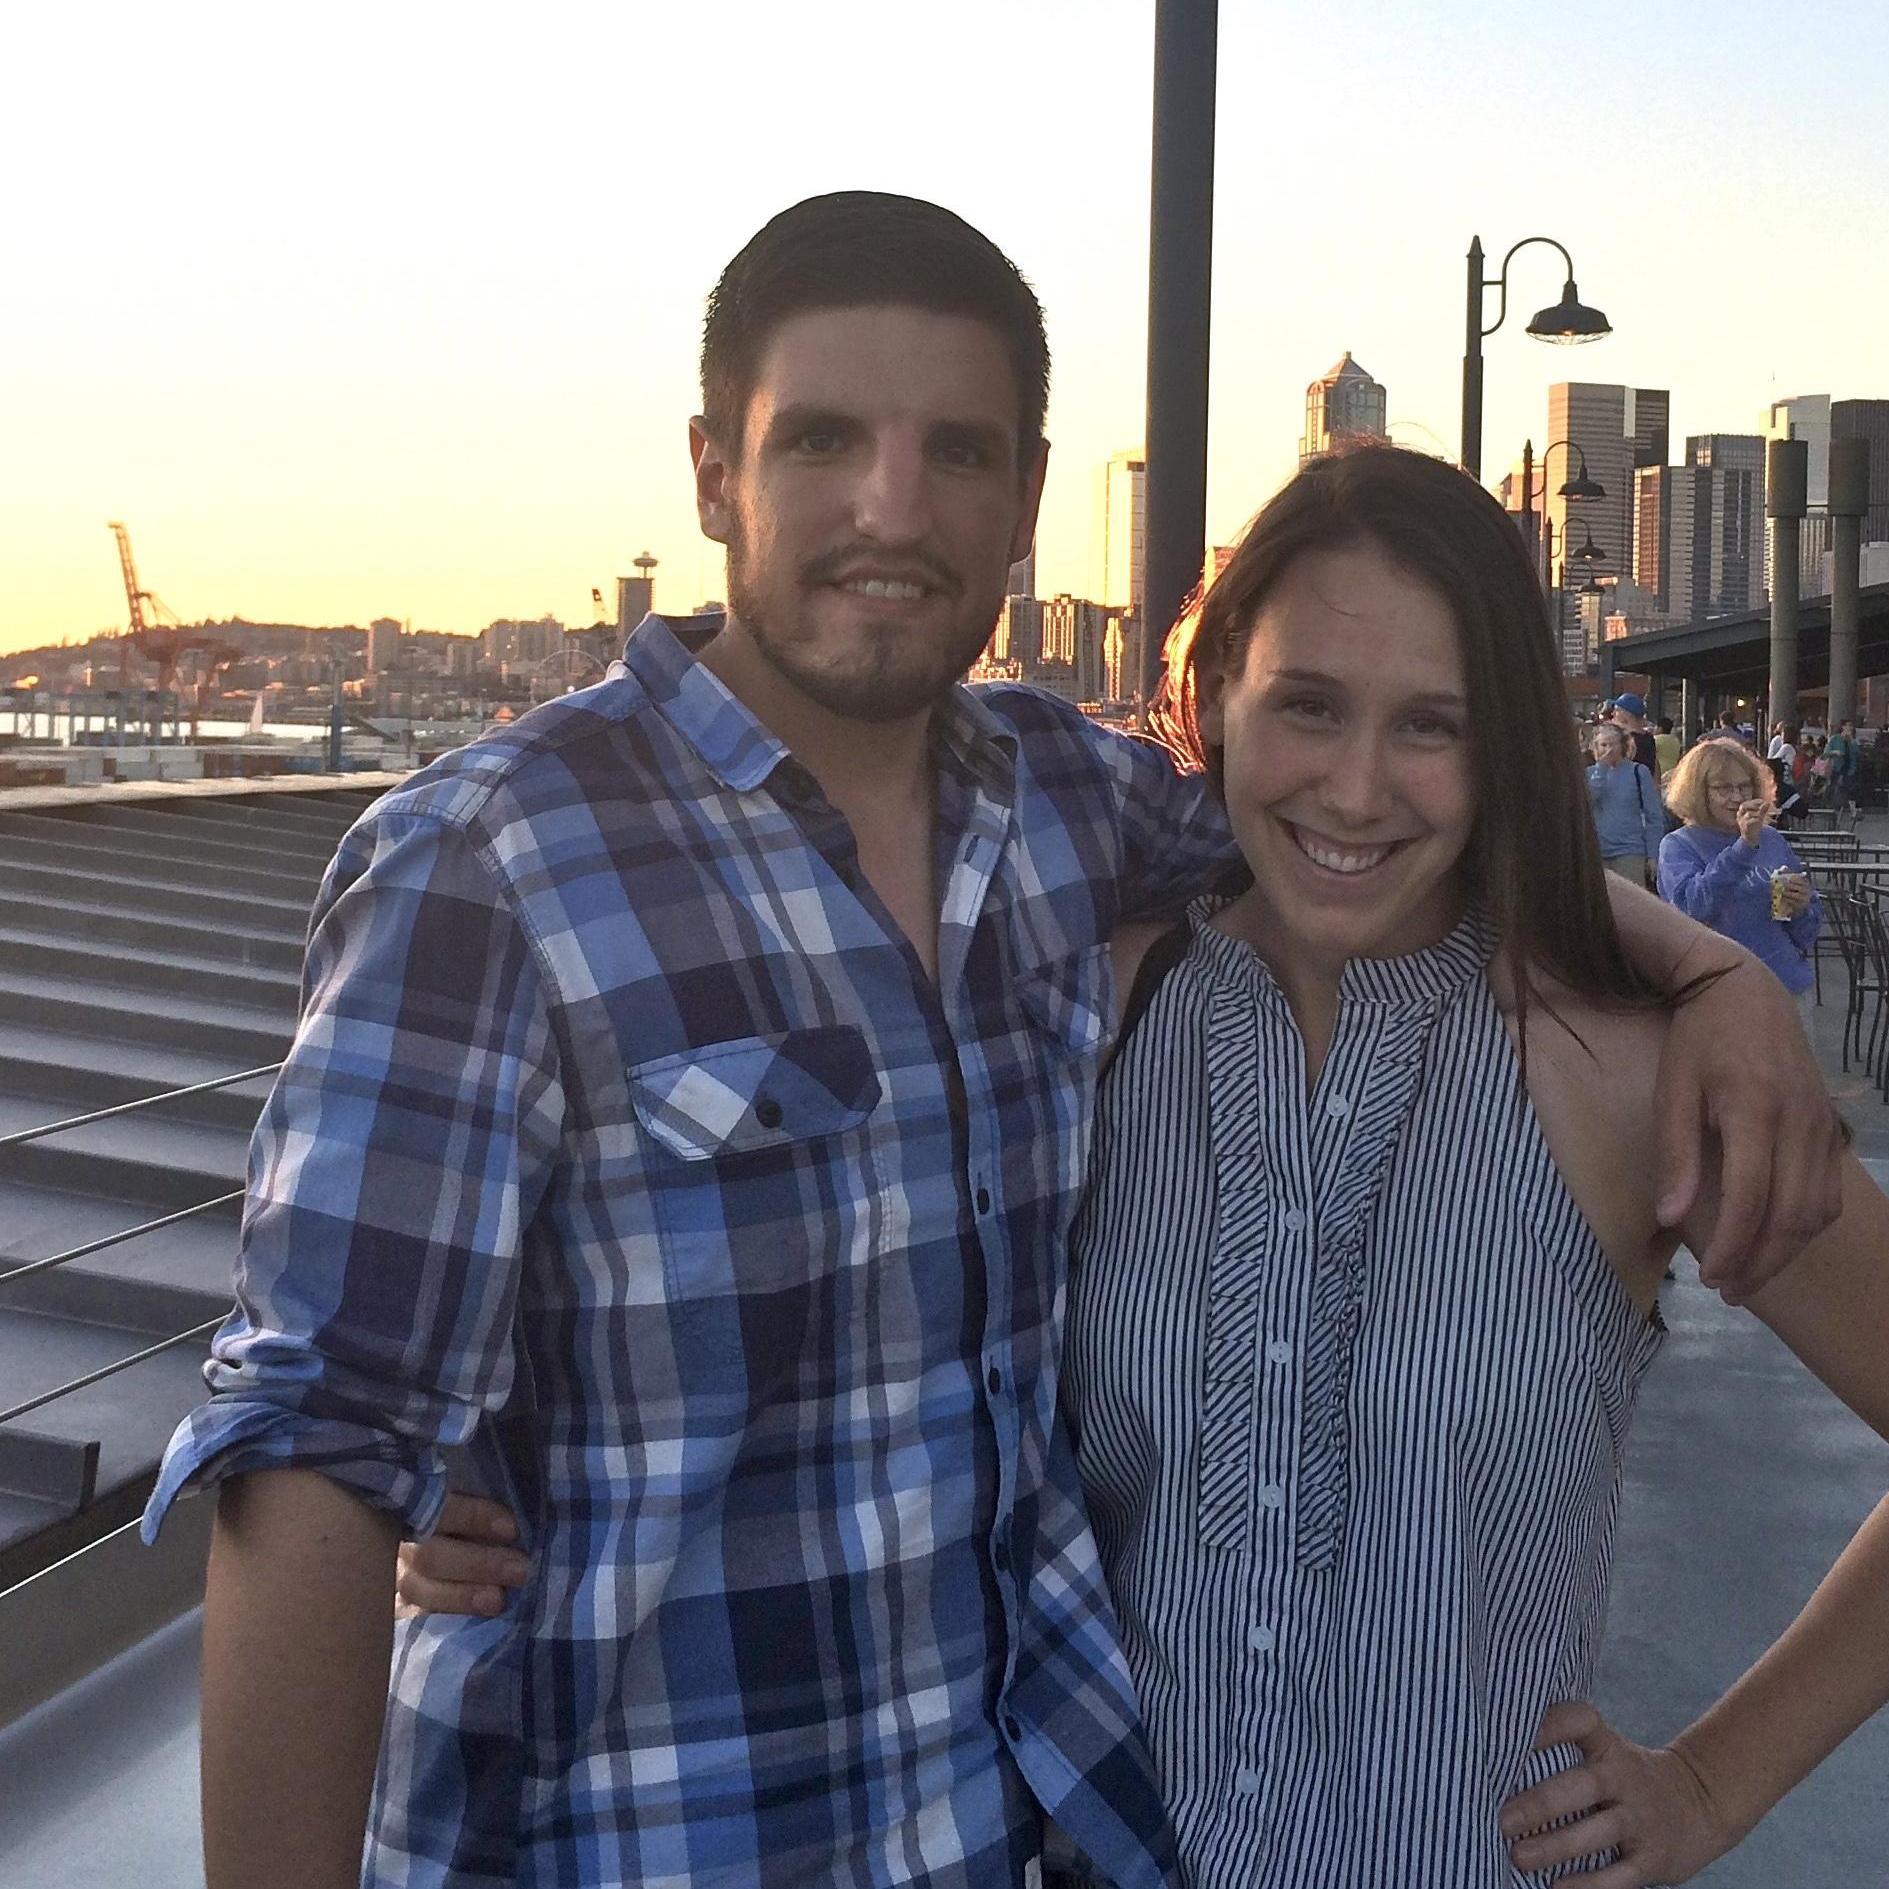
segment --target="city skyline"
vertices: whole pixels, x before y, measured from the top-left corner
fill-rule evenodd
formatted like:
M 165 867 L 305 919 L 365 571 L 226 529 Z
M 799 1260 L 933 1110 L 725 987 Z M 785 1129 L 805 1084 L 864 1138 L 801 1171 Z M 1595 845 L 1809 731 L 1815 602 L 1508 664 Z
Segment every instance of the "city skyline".
M 814 61 L 790 16 L 737 4 L 706 20 L 594 21 L 561 12 L 501 45 L 346 6 L 320 45 L 230 8 L 190 6 L 164 20 L 128 15 L 109 62 L 89 61 L 84 21 L 36 16 L 23 37 L 34 69 L 89 78 L 48 84 L 0 132 L 39 177 L 16 236 L 19 288 L 0 315 L 0 403 L 14 448 L 0 472 L 0 650 L 122 627 L 125 607 L 106 521 L 130 524 L 145 580 L 183 618 L 365 623 L 382 614 L 464 634 L 498 616 L 584 621 L 647 547 L 665 609 L 723 595 L 720 552 L 696 533 L 684 445 L 702 297 L 723 262 L 765 217 L 802 194 L 859 183 L 935 197 L 978 223 L 1013 255 L 1045 300 L 1055 367 L 1038 592 L 1090 594 L 1098 564 L 1092 472 L 1142 433 L 1150 7 L 966 5 L 949 34 L 841 3 Z M 1889 101 L 1889 21 L 1862 4 L 1810 4 L 1794 26 L 1790 84 L 1778 83 L 1768 15 L 1746 5 L 1592 10 L 1636 38 L 1634 113 L 1590 142 L 1582 191 L 1543 213 L 1543 178 L 1501 161 L 1551 109 L 1566 111 L 1564 34 L 1552 20 L 1455 0 L 1421 20 L 1374 0 L 1349 16 L 1346 112 L 1308 131 L 1288 109 L 1289 78 L 1325 57 L 1322 22 L 1223 13 L 1208 543 L 1224 543 L 1295 465 L 1308 378 L 1347 343 L 1391 392 L 1391 437 L 1456 456 L 1464 249 L 1478 233 L 1493 255 L 1544 228 L 1571 247 L 1583 293 L 1609 311 L 1616 333 L 1579 356 L 1583 378 L 1673 389 L 1672 436 L 1754 430 L 1769 403 L 1813 391 L 1866 400 L 1889 393 L 1872 313 L 1889 295 L 1889 257 L 1863 238 L 1889 179 L 1876 128 Z M 1554 300 L 1559 267 L 1538 247 L 1515 259 L 1510 322 L 1487 342 L 1487 464 L 1506 465 L 1573 364 L 1524 338 L 1514 314 Z M 1109 117 L 1111 138 L 1016 145 L 981 134 L 1018 71 Z M 1677 217 L 1640 187 L 1646 174 L 1689 175 L 1700 124 L 1716 126 L 1712 191 Z M 842 113 L 796 112 L 785 74 L 849 101 Z M 1478 35 L 1478 99 L 1465 113 L 1458 51 Z M 140 132 L 139 100 L 166 98 L 165 137 Z M 667 140 L 688 156 L 677 177 L 641 155 Z M 624 134 L 621 74 L 635 71 L 635 137 Z M 749 56 L 715 64 L 732 23 Z M 354 14 L 377 58 L 355 57 Z

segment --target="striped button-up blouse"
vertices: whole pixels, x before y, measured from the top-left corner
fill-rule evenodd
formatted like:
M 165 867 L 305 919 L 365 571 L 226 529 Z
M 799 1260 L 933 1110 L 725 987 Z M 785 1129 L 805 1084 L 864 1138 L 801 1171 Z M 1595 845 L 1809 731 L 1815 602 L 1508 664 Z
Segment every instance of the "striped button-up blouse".
M 1102 1087 L 1091 1190 L 1073 1232 L 1066 1393 L 1084 1486 L 1188 1879 L 1198 1889 L 1495 1889 L 1518 1883 L 1495 1821 L 1506 1796 L 1571 1761 L 1567 1749 L 1528 1754 L 1543 1709 L 1589 1692 L 1601 1629 L 1624 1430 L 1658 1332 L 1631 1303 L 1552 1164 L 1485 974 L 1489 940 L 1473 917 L 1432 950 L 1346 968 L 1335 1037 L 1309 1098 L 1302 1042 L 1278 987 L 1248 947 L 1211 928 L 1199 905 L 1136 991 L 1147 996 Z

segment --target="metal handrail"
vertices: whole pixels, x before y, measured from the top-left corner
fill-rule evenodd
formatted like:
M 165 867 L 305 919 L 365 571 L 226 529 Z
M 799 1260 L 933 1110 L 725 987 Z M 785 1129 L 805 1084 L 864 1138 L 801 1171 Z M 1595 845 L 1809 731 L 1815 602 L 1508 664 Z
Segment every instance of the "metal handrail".
M 244 1189 L 238 1189 L 55 1255 L 0 1272 L 0 1289 L 19 1280 L 141 1236 L 199 1214 L 240 1201 L 244 1198 Z
M 224 1324 L 224 1314 L 195 1328 L 176 1334 L 133 1355 L 98 1369 L 0 1412 L 0 1426 L 49 1403 L 127 1369 L 177 1345 L 207 1336 Z
M 276 1073 L 283 1065 L 278 1063 L 151 1095 L 123 1104 L 0 1137 L 0 1151 L 174 1100 L 223 1088 Z

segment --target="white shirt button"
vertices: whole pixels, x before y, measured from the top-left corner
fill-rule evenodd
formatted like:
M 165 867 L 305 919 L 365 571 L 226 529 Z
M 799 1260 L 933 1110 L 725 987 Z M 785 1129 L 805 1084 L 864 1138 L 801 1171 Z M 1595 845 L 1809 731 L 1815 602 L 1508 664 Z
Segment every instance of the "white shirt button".
M 1235 1777 L 1235 1789 L 1239 1794 L 1247 1796 L 1255 1795 L 1260 1791 L 1261 1779 L 1257 1769 L 1248 1766 L 1240 1768 Z
M 1348 1099 L 1342 1094 L 1335 1093 L 1329 1097 L 1326 1106 L 1326 1112 L 1333 1120 L 1341 1120 L 1349 1114 L 1351 1106 Z
M 1268 1360 L 1275 1365 L 1282 1365 L 1291 1361 L 1293 1349 L 1290 1343 L 1279 1339 L 1268 1342 L 1266 1353 Z
M 1259 1491 L 1259 1505 L 1268 1510 L 1279 1510 L 1284 1504 L 1284 1492 L 1278 1484 L 1266 1484 Z
M 1251 1649 L 1259 1653 L 1271 1653 L 1275 1644 L 1275 1633 L 1269 1626 L 1259 1625 L 1250 1630 L 1248 1638 Z
M 1294 1233 L 1304 1230 L 1307 1223 L 1305 1214 L 1297 1208 L 1291 1208 L 1283 1215 L 1283 1223 L 1288 1230 Z

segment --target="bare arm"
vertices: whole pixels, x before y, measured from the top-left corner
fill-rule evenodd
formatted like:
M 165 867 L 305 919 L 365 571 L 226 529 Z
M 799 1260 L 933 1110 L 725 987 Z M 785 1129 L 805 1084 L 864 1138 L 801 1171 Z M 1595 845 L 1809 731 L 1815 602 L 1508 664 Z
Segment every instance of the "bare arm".
M 202 1775 L 206 1889 L 354 1889 L 359 1881 L 366 1819 L 385 1710 L 393 1623 L 388 1601 L 399 1529 L 397 1519 L 374 1511 L 318 1472 L 285 1468 L 235 1477 L 221 1489 L 211 1552 L 204 1621 Z
M 1855 1729 L 1889 1703 L 1889 1499 L 1872 1511 L 1793 1623 L 1733 1687 L 1662 1751 L 1634 1746 L 1583 1704 L 1558 1705 L 1546 1718 L 1538 1742 L 1578 1741 L 1584 1762 L 1509 1802 L 1501 1819 L 1519 1868 L 1540 1869 L 1610 1844 L 1620 1846 L 1622 1860 L 1594 1878 L 1608 1889 L 1685 1880 L 1736 1843 Z M 1889 1438 L 1889 1203 L 1854 1159 L 1845 1159 L 1843 1216 L 1750 1304 L 1752 1308 L 1847 1406 Z M 1567 1816 L 1581 1820 L 1544 1834 L 1545 1826 Z
M 1717 1140 L 1720 1203 L 1710 1240 L 1695 1246 L 1703 1279 L 1735 1304 L 1760 1289 L 1836 1219 L 1842 1200 L 1843 1135 L 1833 1108 L 1805 1105 L 1825 1093 L 1823 1080 L 1795 1011 L 1776 977 L 1741 947 L 1610 874 L 1607 889 L 1624 952 L 1644 977 L 1670 993 L 1713 971 L 1723 975 L 1676 1010 L 1659 1068 L 1655 1106 L 1662 1185 L 1657 1207 L 1662 1225 L 1679 1226 L 1694 1207 L 1711 1166 L 1708 1136 Z
M 1889 1499 L 1875 1508 L 1792 1625 L 1737 1684 L 1675 1742 L 1736 1828 L 1747 1829 L 1859 1725 L 1889 1702 Z M 1844 1403 L 1889 1439 L 1889 1202 L 1853 1157 L 1845 1160 L 1843 1216 L 1795 1265 L 1749 1302 L 1752 1309 Z

